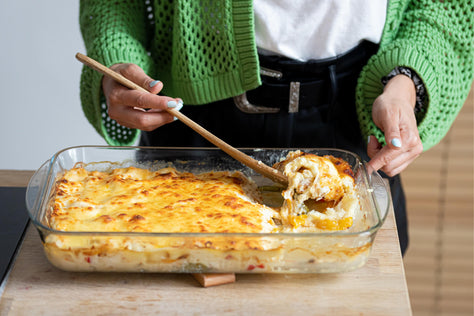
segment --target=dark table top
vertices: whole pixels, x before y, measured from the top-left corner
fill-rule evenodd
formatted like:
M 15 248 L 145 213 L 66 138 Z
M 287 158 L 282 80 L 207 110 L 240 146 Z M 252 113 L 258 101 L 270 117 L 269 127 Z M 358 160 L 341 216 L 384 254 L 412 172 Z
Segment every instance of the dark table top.
M 25 197 L 26 188 L 22 187 L 0 187 L 0 284 L 2 284 L 8 274 L 9 268 L 12 264 L 16 252 L 24 234 L 29 219 L 26 208 Z

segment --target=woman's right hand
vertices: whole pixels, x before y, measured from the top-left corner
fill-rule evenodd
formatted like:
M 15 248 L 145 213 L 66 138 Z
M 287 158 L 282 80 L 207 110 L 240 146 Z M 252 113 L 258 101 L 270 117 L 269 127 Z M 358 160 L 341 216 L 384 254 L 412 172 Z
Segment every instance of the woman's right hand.
M 102 87 L 108 108 L 108 116 L 119 124 L 126 127 L 139 129 L 145 131 L 151 131 L 163 125 L 175 121 L 174 117 L 165 110 L 168 108 L 174 108 L 178 110 L 182 107 L 182 99 L 156 95 L 163 89 L 163 83 L 151 78 L 138 66 L 134 64 L 125 63 L 112 65 L 110 68 L 152 93 L 146 93 L 139 91 L 130 89 L 118 83 L 107 76 L 103 76 Z M 147 109 L 147 111 L 141 110 L 136 108 Z

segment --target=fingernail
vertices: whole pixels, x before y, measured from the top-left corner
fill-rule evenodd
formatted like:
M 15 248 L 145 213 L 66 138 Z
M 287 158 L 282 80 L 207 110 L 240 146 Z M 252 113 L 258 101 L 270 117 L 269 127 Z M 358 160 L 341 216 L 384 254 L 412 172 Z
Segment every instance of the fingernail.
M 172 100 L 167 102 L 167 106 L 170 108 L 174 108 L 178 105 L 176 101 Z
M 183 103 L 181 102 L 179 102 L 177 106 L 176 105 L 175 110 L 180 111 L 183 107 Z
M 183 105 L 182 101 L 180 100 L 179 99 L 178 104 L 174 109 L 177 111 L 180 111 L 182 109 Z M 176 117 L 174 117 L 174 121 L 176 121 L 179 119 Z
M 371 138 L 369 135 L 367 138 L 367 144 L 369 144 L 371 139 Z
M 397 138 L 395 138 L 391 140 L 391 144 L 396 147 L 399 148 L 402 146 L 401 141 Z
M 160 82 L 159 80 L 155 80 L 155 81 L 150 82 L 149 86 L 152 87 L 153 87 Z

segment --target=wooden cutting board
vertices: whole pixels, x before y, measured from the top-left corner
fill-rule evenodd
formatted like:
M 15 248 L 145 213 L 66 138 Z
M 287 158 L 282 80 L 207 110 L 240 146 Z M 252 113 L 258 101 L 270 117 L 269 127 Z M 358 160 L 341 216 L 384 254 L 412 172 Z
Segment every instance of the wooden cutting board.
M 0 298 L 0 315 L 75 315 L 79 314 L 124 315 L 136 314 L 165 315 L 306 315 L 412 315 L 393 213 L 391 210 L 384 225 L 377 234 L 370 258 L 364 267 L 351 272 L 334 274 L 238 274 L 236 282 L 204 288 L 189 274 L 142 273 L 74 273 L 61 271 L 52 266 L 45 257 L 39 235 L 33 227 L 29 227 L 21 249 Z M 0 186 L 5 185 L 4 178 L 0 169 Z M 10 176 L 14 176 L 14 172 L 7 172 Z

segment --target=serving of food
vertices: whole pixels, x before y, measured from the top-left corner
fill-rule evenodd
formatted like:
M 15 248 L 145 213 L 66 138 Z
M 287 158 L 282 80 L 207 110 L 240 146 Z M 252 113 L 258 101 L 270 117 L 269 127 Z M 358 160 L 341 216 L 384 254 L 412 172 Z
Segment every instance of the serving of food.
M 274 167 L 282 171 L 289 178 L 289 185 L 283 193 L 284 203 L 280 211 L 283 221 L 286 225 L 286 230 L 296 231 L 335 230 L 343 230 L 352 226 L 354 218 L 359 207 L 359 203 L 355 186 L 354 175 L 348 163 L 341 158 L 337 158 L 331 155 L 323 156 L 304 153 L 300 151 L 294 151 L 289 153 L 285 159 L 275 164 Z
M 288 177 L 289 186 L 285 188 L 268 182 L 247 170 L 239 170 L 214 151 L 194 160 L 196 150 L 189 155 L 191 162 L 161 157 L 159 149 L 152 149 L 154 159 L 145 163 L 137 158 L 144 148 L 122 148 L 128 158 L 118 162 L 111 162 L 112 148 L 78 147 L 61 152 L 38 171 L 31 181 L 27 198 L 30 215 L 42 236 L 45 253 L 54 266 L 71 271 L 213 272 L 264 272 L 279 273 L 336 272 L 354 269 L 364 264 L 369 254 L 373 239 L 385 216 L 373 193 L 361 163 L 347 160 L 351 153 L 334 151 L 317 153 L 295 150 L 285 151 L 277 150 L 253 151 L 254 156 L 260 155 Z M 201 157 L 214 156 L 209 162 Z M 379 191 L 386 192 L 386 187 L 378 187 Z

